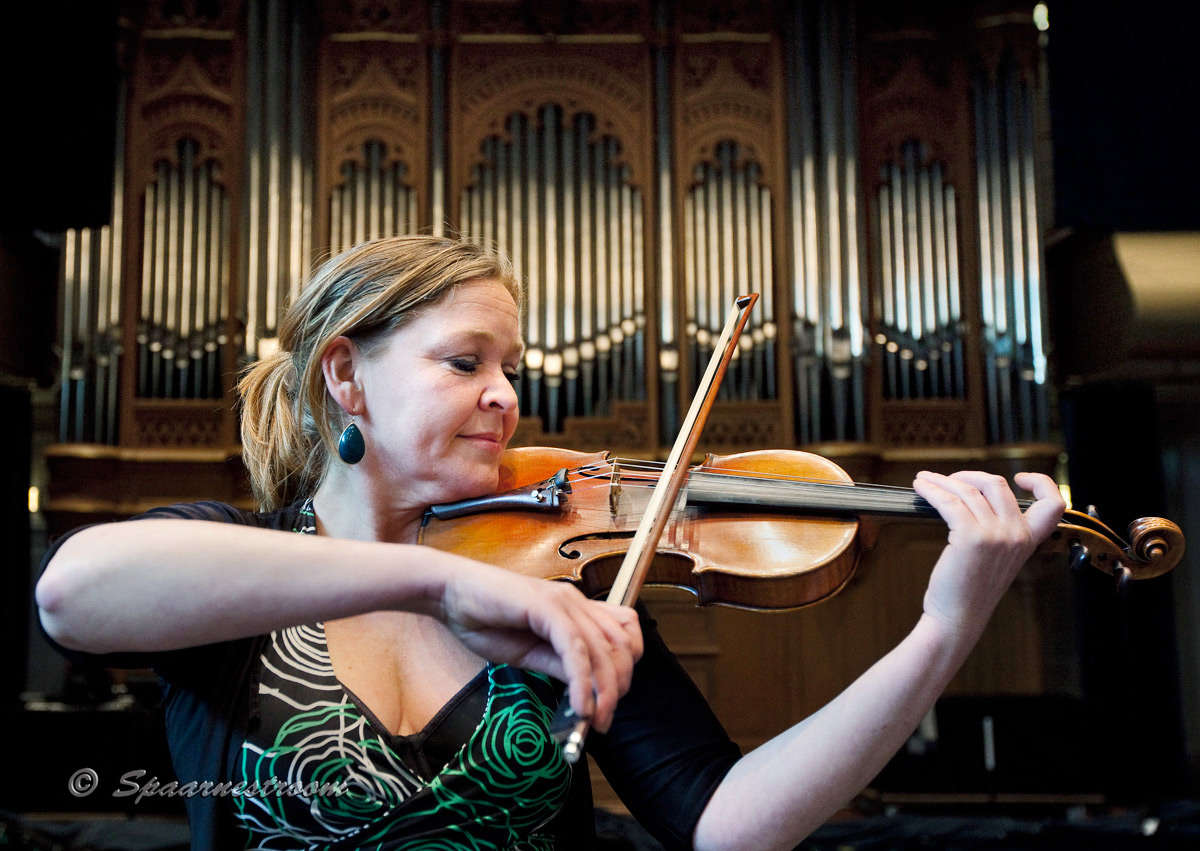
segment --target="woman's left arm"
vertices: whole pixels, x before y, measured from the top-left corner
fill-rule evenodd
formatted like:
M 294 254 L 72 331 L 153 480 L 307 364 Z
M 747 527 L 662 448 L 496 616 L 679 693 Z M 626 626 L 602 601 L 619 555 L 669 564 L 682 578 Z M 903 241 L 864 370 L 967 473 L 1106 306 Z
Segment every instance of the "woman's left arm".
M 938 509 L 950 528 L 948 542 L 932 572 L 919 621 L 905 639 L 820 711 L 743 757 L 720 784 L 700 818 L 694 836 L 695 848 L 791 849 L 868 784 L 914 731 L 974 647 L 998 602 L 1039 543 L 1054 530 L 1065 507 L 1055 483 L 1047 475 L 1018 473 L 1017 484 L 1033 492 L 1036 500 L 1023 514 L 1004 478 L 981 472 L 963 472 L 948 476 L 922 472 L 913 484 L 918 493 Z

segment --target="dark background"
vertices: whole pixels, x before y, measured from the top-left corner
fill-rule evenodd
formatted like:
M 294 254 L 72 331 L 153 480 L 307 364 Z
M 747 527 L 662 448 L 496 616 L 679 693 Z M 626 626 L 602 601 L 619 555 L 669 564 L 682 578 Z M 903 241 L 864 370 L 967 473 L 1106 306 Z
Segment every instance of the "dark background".
M 1200 74 L 1197 70 L 1197 37 L 1200 32 L 1200 3 L 1159 1 L 1126 3 L 1055 0 L 1049 4 L 1050 36 L 1047 50 L 1053 135 L 1057 225 L 1109 231 L 1200 230 L 1200 168 L 1196 163 L 1200 142 Z

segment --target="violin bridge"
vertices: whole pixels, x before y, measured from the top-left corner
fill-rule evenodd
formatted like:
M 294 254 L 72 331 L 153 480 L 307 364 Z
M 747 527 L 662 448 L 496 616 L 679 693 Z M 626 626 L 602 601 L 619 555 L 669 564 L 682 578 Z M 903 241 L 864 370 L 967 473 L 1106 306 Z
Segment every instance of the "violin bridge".
M 621 484 L 621 470 L 619 461 L 614 459 L 612 462 L 612 471 L 610 475 L 609 497 L 610 509 L 610 514 L 615 517 L 619 512 Z

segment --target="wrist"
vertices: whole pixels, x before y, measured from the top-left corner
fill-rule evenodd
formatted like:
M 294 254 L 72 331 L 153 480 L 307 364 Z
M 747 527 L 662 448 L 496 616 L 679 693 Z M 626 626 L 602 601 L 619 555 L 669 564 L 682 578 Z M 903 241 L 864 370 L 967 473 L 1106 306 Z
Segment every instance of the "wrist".
M 936 657 L 943 660 L 955 669 L 966 659 L 978 641 L 982 633 L 982 627 L 960 621 L 951 621 L 925 611 L 920 617 L 913 633 Z
M 407 544 L 387 544 L 391 556 L 385 567 L 389 587 L 387 608 L 442 619 L 445 598 L 457 567 L 456 558 L 445 553 L 422 546 Z

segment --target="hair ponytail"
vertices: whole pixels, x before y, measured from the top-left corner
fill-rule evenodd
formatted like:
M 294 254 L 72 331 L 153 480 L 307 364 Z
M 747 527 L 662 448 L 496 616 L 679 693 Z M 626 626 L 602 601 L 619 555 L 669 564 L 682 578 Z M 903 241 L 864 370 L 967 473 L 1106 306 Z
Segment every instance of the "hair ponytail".
M 297 378 L 294 360 L 290 352 L 280 351 L 249 366 L 238 380 L 238 391 L 241 397 L 241 421 L 242 457 L 248 471 L 254 495 L 263 511 L 278 509 L 295 500 L 312 474 L 309 468 L 314 452 L 312 436 L 306 434 L 297 411 Z

